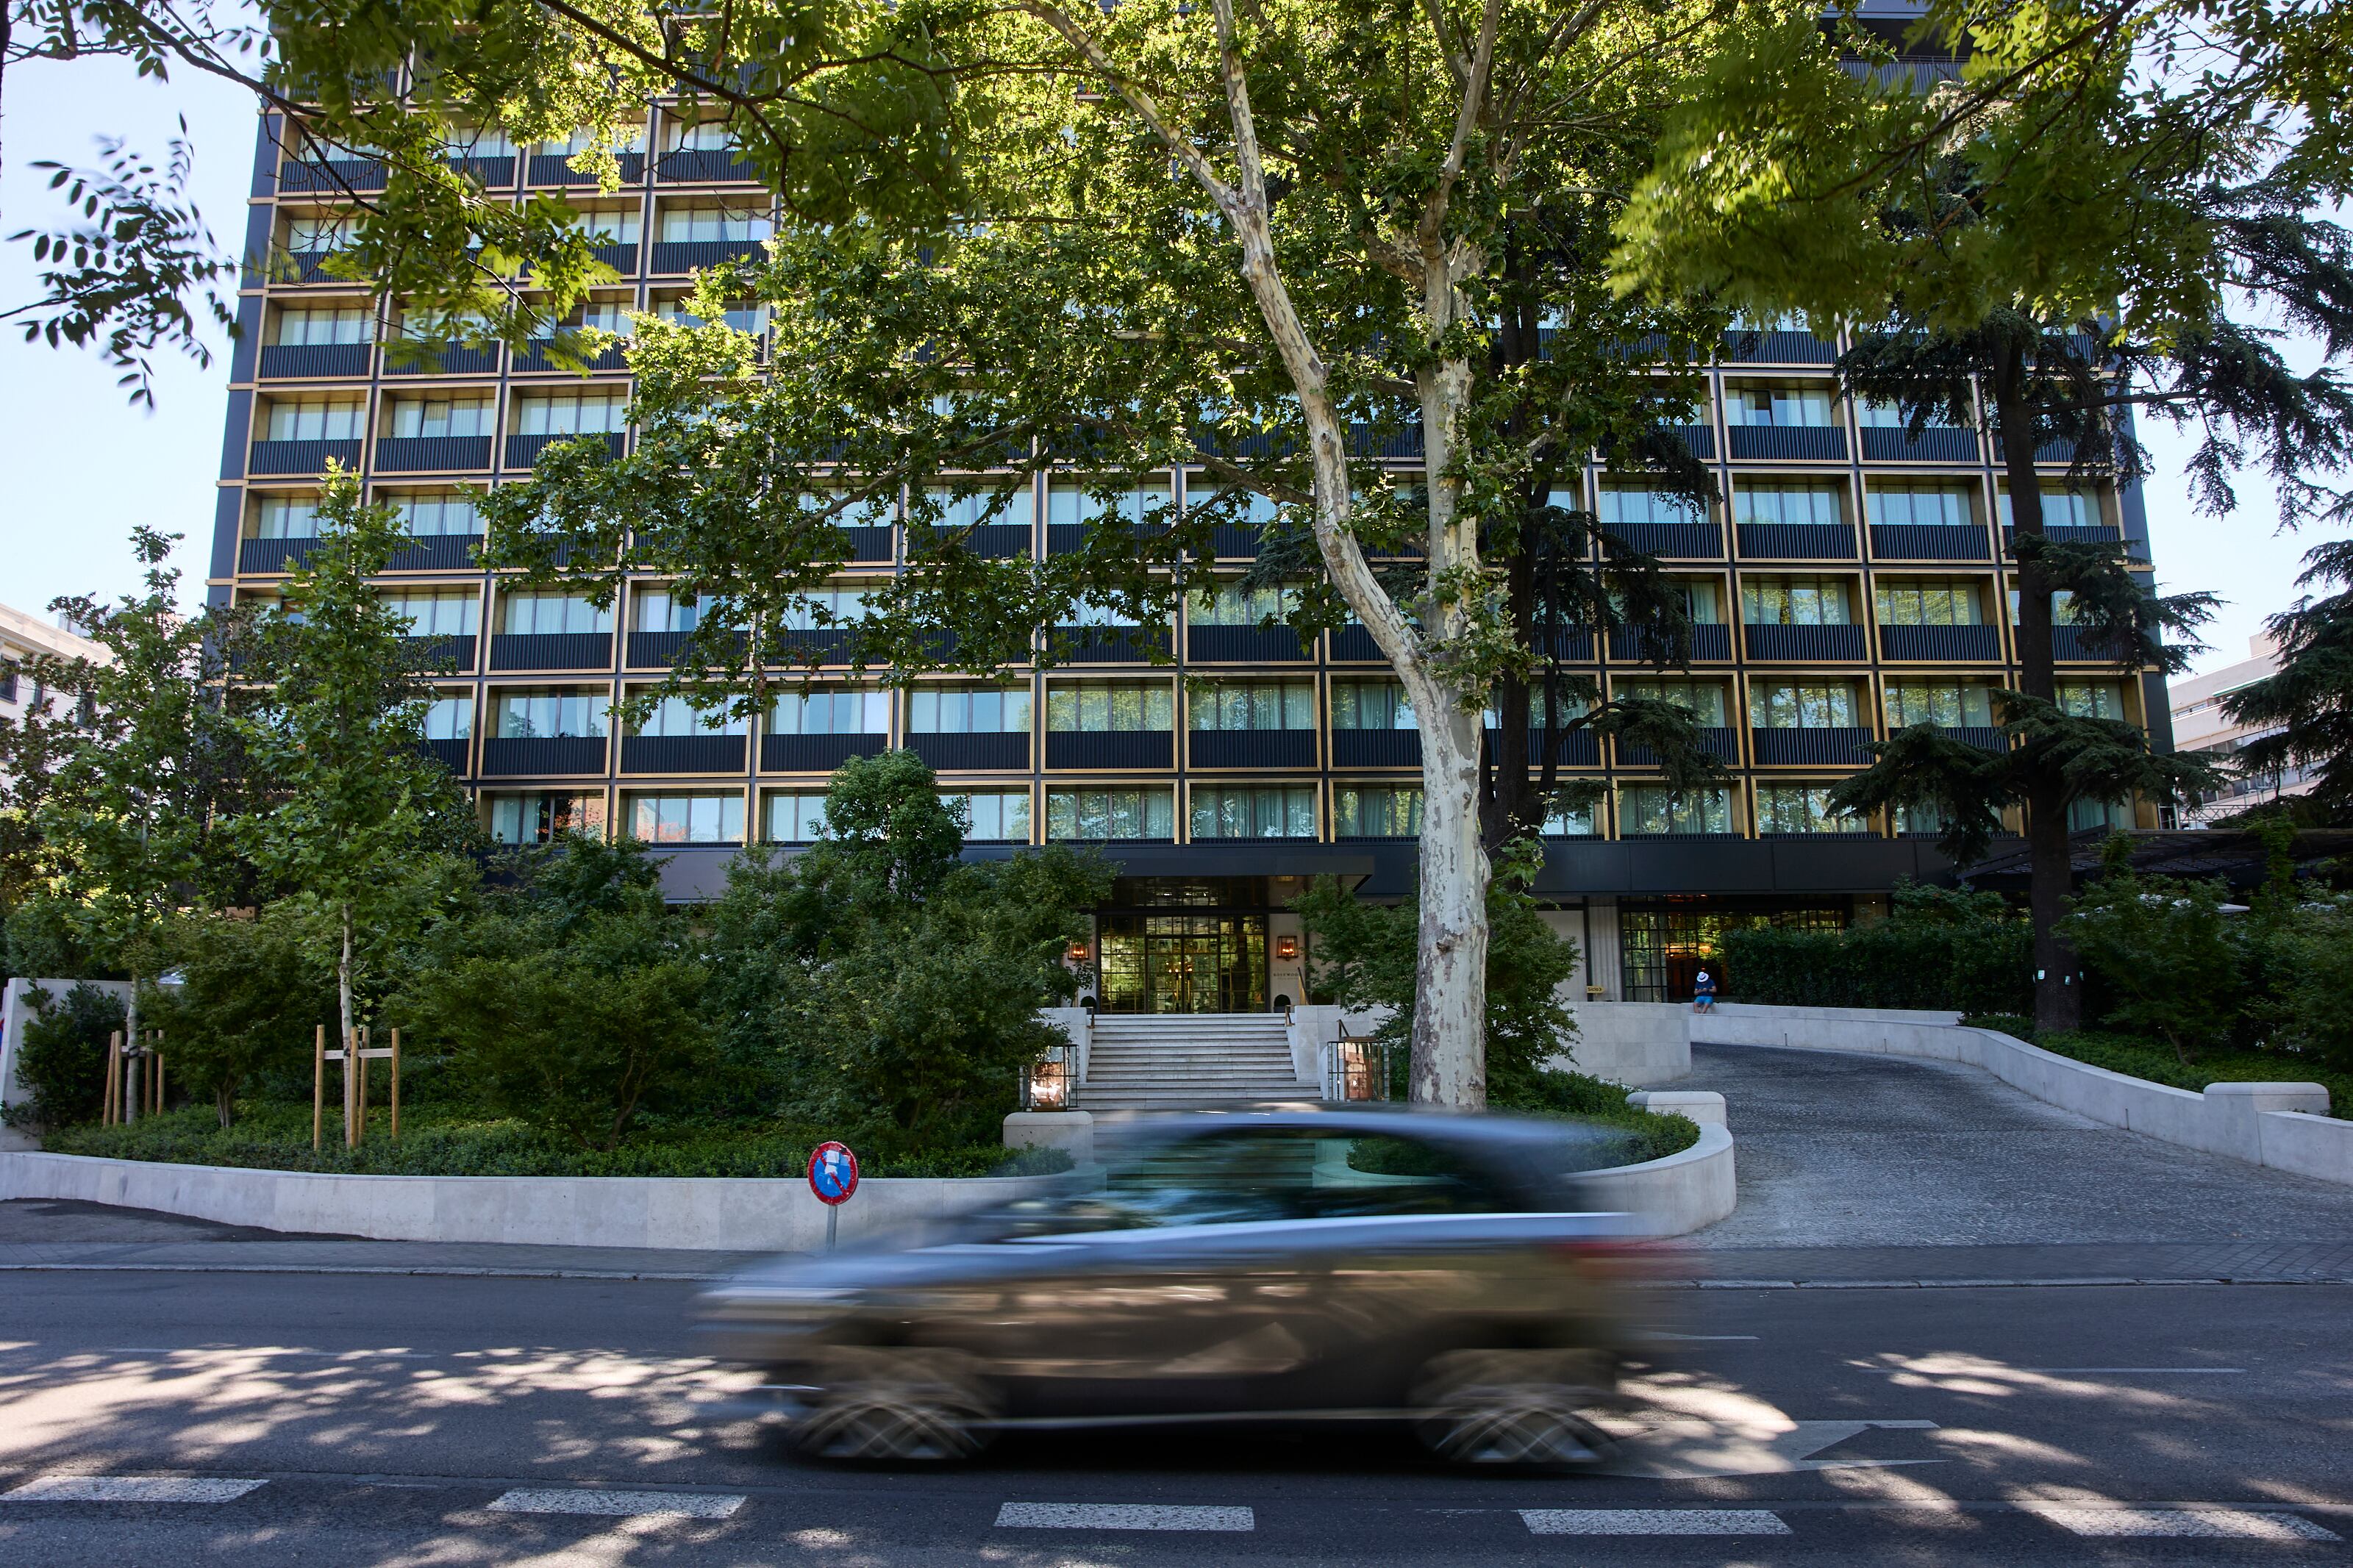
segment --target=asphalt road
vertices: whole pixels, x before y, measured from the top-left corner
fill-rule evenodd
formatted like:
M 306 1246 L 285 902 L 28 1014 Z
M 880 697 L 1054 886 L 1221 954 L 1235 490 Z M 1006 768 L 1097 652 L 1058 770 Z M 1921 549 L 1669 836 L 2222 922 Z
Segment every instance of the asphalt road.
M 1613 1474 L 1557 1478 L 1464 1476 L 1426 1463 L 1402 1438 L 1365 1435 L 1029 1437 L 1004 1443 L 974 1467 L 944 1471 L 819 1468 L 785 1458 L 760 1427 L 720 1413 L 733 1375 L 702 1360 L 686 1324 L 691 1286 L 658 1281 L 18 1270 L 0 1283 L 0 1563 L 85 1564 L 638 1565 L 1113 1565 L 1404 1562 L 1577 1563 L 2353 1563 L 2353 1287 L 2261 1285 L 1682 1290 L 1657 1293 L 1668 1340 L 1645 1376 L 1654 1412 Z M 87 1478 L 143 1479 L 146 1500 Z

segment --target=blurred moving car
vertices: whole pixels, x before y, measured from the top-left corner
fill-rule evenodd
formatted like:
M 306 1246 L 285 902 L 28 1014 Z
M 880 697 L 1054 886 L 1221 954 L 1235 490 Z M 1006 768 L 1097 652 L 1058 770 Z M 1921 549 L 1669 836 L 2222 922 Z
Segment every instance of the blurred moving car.
M 765 1373 L 764 1391 L 804 1454 L 832 1458 L 947 1459 L 968 1455 L 1005 1429 L 1223 1421 L 1407 1420 L 1440 1455 L 1468 1463 L 1555 1467 L 1591 1462 L 1609 1444 L 1586 1414 L 1611 1399 L 1620 1356 L 1637 1342 L 1617 1269 L 1628 1223 L 1581 1201 L 1575 1173 L 1619 1162 L 1616 1135 L 1574 1123 L 1394 1110 L 1173 1117 L 1141 1128 L 1098 1189 L 1027 1199 L 966 1217 L 944 1242 L 773 1260 L 704 1293 L 702 1310 L 728 1356 Z

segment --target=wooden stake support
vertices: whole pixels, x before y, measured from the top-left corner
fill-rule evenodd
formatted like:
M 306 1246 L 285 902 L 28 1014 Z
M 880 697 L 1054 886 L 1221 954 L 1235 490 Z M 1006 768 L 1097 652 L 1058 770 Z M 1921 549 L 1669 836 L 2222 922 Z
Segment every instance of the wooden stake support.
M 317 1026 L 314 1041 L 314 1084 L 312 1147 L 315 1152 L 321 1147 L 323 1105 L 323 1074 L 326 1057 L 324 1026 L 321 1025 Z
M 345 1147 L 355 1148 L 363 1142 L 367 1102 L 367 1062 L 383 1058 L 392 1062 L 392 1134 L 396 1141 L 398 1133 L 399 1055 L 398 1030 L 394 1030 L 390 1047 L 370 1047 L 370 1027 L 363 1026 L 349 1035 L 343 1048 L 330 1051 L 324 1047 L 324 1026 L 319 1029 L 315 1051 L 314 1094 L 314 1149 L 318 1148 L 323 1098 L 323 1067 L 328 1060 L 342 1064 Z
M 107 1050 L 104 1094 L 102 1107 L 102 1126 L 117 1125 L 121 1120 L 121 1078 L 123 1056 L 123 1032 L 115 1030 L 110 1036 Z

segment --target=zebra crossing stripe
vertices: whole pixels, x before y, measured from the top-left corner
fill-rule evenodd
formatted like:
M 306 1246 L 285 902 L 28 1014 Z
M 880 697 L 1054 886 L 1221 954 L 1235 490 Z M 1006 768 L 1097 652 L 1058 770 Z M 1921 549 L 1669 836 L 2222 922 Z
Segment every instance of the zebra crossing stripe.
M 1531 1533 L 1541 1535 L 1608 1536 L 1712 1536 L 1792 1534 L 1791 1528 L 1774 1512 L 1762 1510 L 1555 1510 L 1524 1509 L 1518 1510 Z
M 2277 1511 L 2212 1507 L 2165 1508 L 2111 1508 L 2030 1503 L 2021 1505 L 2024 1510 L 2078 1536 L 2089 1538 L 2158 1537 L 2290 1542 L 2338 1542 L 2340 1536 L 2298 1515 Z
M 995 1521 L 997 1528 L 1032 1529 L 1244 1532 L 1255 1530 L 1254 1510 L 1244 1507 L 1146 1505 L 1096 1505 L 1008 1502 L 1002 1505 Z
M 0 1496 L 4 1502 L 90 1502 L 222 1503 L 236 1500 L 267 1484 L 264 1480 L 214 1478 L 49 1475 L 39 1477 Z
M 744 1496 L 581 1489 L 531 1489 L 515 1488 L 487 1505 L 491 1512 L 653 1518 L 663 1517 L 716 1520 L 730 1518 L 746 1500 Z

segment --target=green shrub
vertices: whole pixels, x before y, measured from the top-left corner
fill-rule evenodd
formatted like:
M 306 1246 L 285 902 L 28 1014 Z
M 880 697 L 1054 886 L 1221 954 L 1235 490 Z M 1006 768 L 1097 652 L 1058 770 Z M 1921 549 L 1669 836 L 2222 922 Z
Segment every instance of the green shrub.
M 1528 1075 L 1523 1086 L 1495 1108 L 1525 1114 L 1559 1117 L 1604 1125 L 1623 1134 L 1623 1149 L 1617 1163 L 1634 1163 L 1664 1157 L 1690 1147 L 1699 1138 L 1698 1125 L 1682 1115 L 1657 1113 L 1634 1108 L 1626 1102 L 1627 1086 L 1577 1071 L 1546 1070 Z
M 6 1108 L 10 1125 L 36 1121 L 47 1130 L 100 1118 L 105 1089 L 107 1052 L 111 1035 L 125 1027 L 125 1004 L 120 994 L 86 983 L 76 983 L 60 996 L 43 989 L 29 989 L 22 1039 L 16 1054 L 16 1074 L 30 1096 L 26 1104 Z
M 1911 886 L 1897 889 L 1890 920 L 1827 933 L 1760 924 L 1726 934 L 1722 994 L 1727 1000 L 1780 1005 L 2007 1012 L 2031 1008 L 2031 938 L 2026 922 L 2010 913 L 1999 896 Z
M 281 905 L 254 919 L 206 914 L 177 919 L 166 928 L 161 944 L 181 982 L 173 987 L 144 986 L 141 997 L 142 1030 L 150 1024 L 162 1030 L 169 1082 L 213 1103 L 221 1126 L 229 1126 L 237 1100 L 251 1081 L 262 1074 L 304 1072 L 310 1067 L 316 1028 L 323 1023 L 332 1034 L 338 1028 L 333 973 L 318 962 L 291 913 Z

